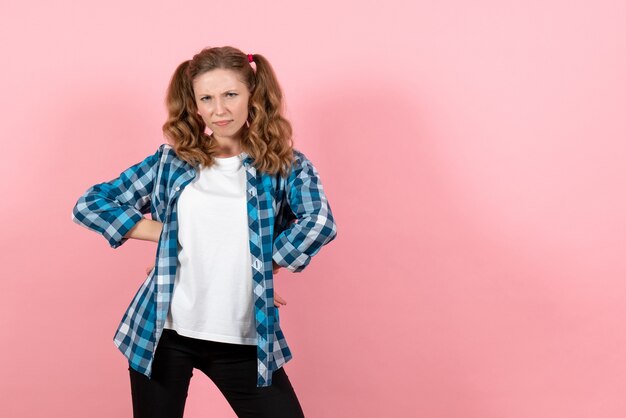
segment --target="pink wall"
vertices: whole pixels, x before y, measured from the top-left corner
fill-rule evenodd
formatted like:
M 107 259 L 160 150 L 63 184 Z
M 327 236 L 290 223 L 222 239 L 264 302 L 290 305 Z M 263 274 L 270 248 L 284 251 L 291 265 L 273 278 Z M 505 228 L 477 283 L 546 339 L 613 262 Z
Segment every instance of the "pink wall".
M 113 345 L 113 333 L 152 258 L 157 245 L 135 240 L 113 251 L 103 238 L 70 222 L 71 207 L 89 185 L 113 178 L 162 144 L 163 92 L 175 66 L 205 46 L 234 45 L 247 52 L 265 54 L 274 65 L 283 86 L 297 146 L 317 164 L 338 223 L 338 235 L 301 274 L 280 273 L 275 287 L 289 301 L 280 318 L 295 358 L 285 366 L 308 417 L 561 418 L 626 416 L 626 256 L 625 140 L 626 81 L 626 5 L 623 1 L 446 1 L 314 2 L 187 2 L 183 8 L 171 2 L 3 2 L 0 6 L 0 105 L 4 142 L 0 181 L 4 192 L 1 206 L 3 271 L 0 394 L 0 417 L 119 417 L 132 416 L 126 361 Z M 228 405 L 209 379 L 195 372 L 185 417 L 234 417 Z

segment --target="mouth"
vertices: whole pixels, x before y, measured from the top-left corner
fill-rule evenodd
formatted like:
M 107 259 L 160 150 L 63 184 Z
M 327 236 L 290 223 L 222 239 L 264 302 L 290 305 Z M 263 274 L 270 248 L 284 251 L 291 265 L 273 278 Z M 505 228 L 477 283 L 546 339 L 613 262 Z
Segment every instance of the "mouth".
M 231 122 L 232 121 L 227 120 L 225 121 L 220 121 L 214 122 L 214 124 L 220 126 L 224 126 Z

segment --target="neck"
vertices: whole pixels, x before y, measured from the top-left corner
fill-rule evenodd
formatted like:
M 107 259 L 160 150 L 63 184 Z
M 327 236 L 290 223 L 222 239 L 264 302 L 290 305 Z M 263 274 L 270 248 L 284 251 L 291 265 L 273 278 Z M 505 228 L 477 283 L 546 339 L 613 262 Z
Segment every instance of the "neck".
M 218 155 L 215 155 L 216 157 L 225 158 L 237 155 L 241 153 L 241 139 L 225 138 L 217 137 L 213 134 L 212 137 L 217 143 L 219 147 Z

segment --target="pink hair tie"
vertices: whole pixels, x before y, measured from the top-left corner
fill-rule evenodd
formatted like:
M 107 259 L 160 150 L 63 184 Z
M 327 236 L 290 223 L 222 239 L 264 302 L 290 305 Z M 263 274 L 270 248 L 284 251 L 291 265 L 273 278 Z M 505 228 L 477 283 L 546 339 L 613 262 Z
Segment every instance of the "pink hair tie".
M 246 55 L 248 56 L 248 60 L 250 63 L 254 61 L 253 55 L 251 54 Z

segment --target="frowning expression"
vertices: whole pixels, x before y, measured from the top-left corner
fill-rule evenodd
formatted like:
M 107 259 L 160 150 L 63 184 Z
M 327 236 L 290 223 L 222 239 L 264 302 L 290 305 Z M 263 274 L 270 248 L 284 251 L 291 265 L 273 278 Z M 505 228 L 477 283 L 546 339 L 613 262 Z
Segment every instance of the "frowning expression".
M 199 75 L 193 80 L 193 86 L 195 101 L 200 115 L 209 129 L 213 132 L 214 136 L 224 138 L 241 139 L 241 131 L 248 117 L 250 93 L 246 85 L 240 80 L 235 71 L 220 68 L 209 71 Z

